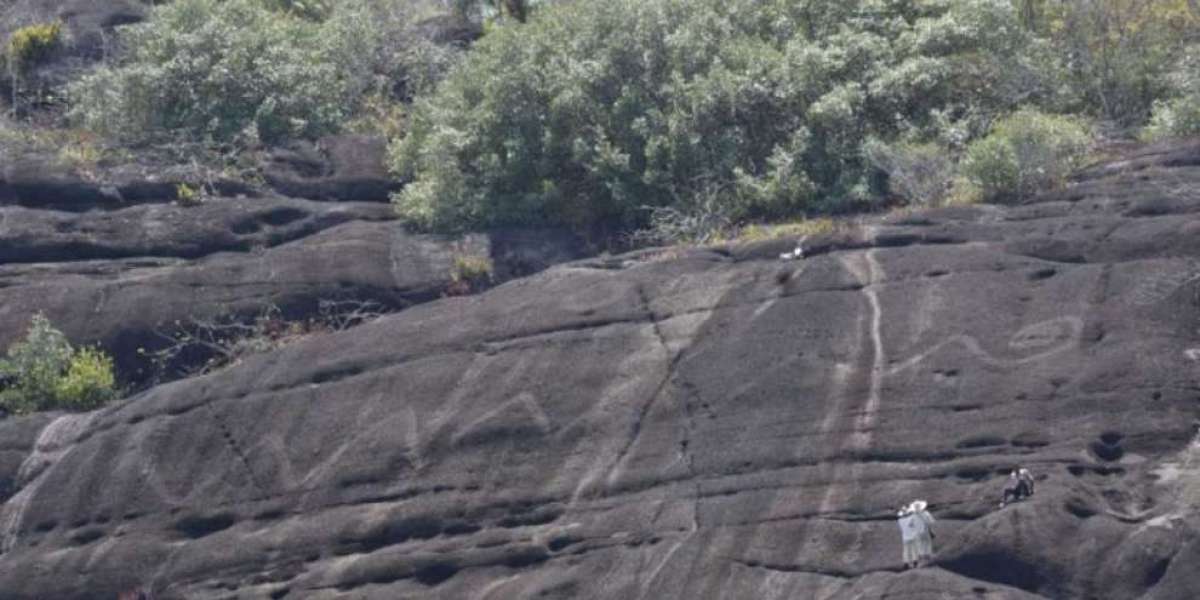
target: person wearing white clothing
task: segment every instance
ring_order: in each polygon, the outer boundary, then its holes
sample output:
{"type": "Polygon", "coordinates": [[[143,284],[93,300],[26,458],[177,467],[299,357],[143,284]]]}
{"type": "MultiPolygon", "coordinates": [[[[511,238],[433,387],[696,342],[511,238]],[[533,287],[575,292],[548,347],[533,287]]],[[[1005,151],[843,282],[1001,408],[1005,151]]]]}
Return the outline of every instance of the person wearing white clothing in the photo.
{"type": "Polygon", "coordinates": [[[898,523],[901,531],[903,546],[903,559],[906,568],[914,568],[920,566],[922,562],[932,558],[933,554],[932,540],[934,536],[932,529],[932,525],[935,521],[934,517],[926,510],[927,503],[918,499],[898,512],[898,523]]]}

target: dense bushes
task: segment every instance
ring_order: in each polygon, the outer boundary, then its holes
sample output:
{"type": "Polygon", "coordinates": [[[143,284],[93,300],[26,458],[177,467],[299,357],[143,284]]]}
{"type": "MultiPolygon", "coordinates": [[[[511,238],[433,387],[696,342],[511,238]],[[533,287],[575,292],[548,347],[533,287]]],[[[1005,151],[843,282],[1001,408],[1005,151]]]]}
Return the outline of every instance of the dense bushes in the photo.
{"type": "Polygon", "coordinates": [[[652,207],[669,206],[687,213],[707,191],[718,190],[731,218],[766,217],[806,211],[861,207],[870,201],[879,185],[860,148],[867,136],[939,139],[962,142],[982,132],[995,114],[1049,92],[1028,59],[1037,43],[1023,32],[1008,1],[918,2],[825,2],[730,0],[619,0],[551,6],[537,12],[524,27],[506,27],[484,38],[432,97],[416,102],[408,135],[392,147],[395,172],[416,180],[395,198],[402,215],[424,226],[447,228],[504,223],[555,222],[587,227],[600,222],[632,227],[644,223],[652,207]]]}
{"type": "Polygon", "coordinates": [[[450,60],[444,52],[404,32],[406,14],[395,3],[382,0],[352,0],[340,3],[322,20],[328,4],[321,2],[246,0],[179,0],[154,8],[150,20],[121,29],[120,38],[125,52],[114,65],[102,67],[71,85],[72,113],[81,125],[127,141],[143,141],[174,132],[222,141],[238,138],[274,142],[291,137],[319,135],[340,128],[370,92],[382,89],[385,95],[398,85],[421,90],[445,68],[450,60]]]}
{"type": "Polygon", "coordinates": [[[329,17],[332,12],[333,4],[331,0],[259,0],[262,5],[270,9],[315,21],[319,21],[329,17]]]}
{"type": "Polygon", "coordinates": [[[1079,167],[1086,155],[1091,138],[1085,127],[1076,119],[1023,110],[1001,119],[987,136],[970,144],[962,161],[962,169],[967,178],[979,188],[984,199],[991,201],[1010,201],[1062,183],[1070,172],[1079,167]]]}
{"type": "Polygon", "coordinates": [[[873,138],[867,140],[863,147],[864,156],[874,167],[888,175],[888,191],[910,204],[939,205],[945,203],[950,195],[954,179],[954,165],[952,153],[944,146],[934,143],[895,142],[890,144],[873,138]]]}
{"type": "Polygon", "coordinates": [[[293,135],[313,135],[333,129],[344,116],[344,97],[334,63],[323,59],[318,26],[305,20],[281,16],[250,0],[181,0],[155,8],[153,19],[124,29],[121,37],[130,54],[117,66],[102,68],[74,84],[70,90],[74,113],[84,125],[120,138],[137,139],[172,130],[226,140],[246,131],[269,141],[293,135]]]}
{"type": "Polygon", "coordinates": [[[1007,200],[1060,180],[1080,144],[1077,127],[1049,117],[1053,132],[1026,130],[996,121],[1021,109],[1101,119],[1105,135],[1125,134],[1150,120],[1151,137],[1200,133],[1200,60],[1182,50],[1197,37],[1198,15],[1187,0],[652,0],[549,2],[494,0],[456,0],[438,5],[463,17],[487,20],[486,35],[444,82],[459,54],[415,34],[416,15],[430,16],[433,4],[404,0],[177,0],[155,7],[148,22],[122,29],[119,59],[71,86],[74,117],[85,126],[135,143],[169,134],[210,139],[276,142],[338,130],[384,133],[392,138],[391,168],[410,184],[394,198],[399,212],[418,227],[446,229],[533,223],[624,230],[652,225],[700,236],[745,220],[870,208],[890,199],[935,204],[962,197],[960,183],[970,180],[990,199],[1007,200]],[[1023,163],[1027,154],[1063,159],[1037,173],[1023,163]]]}
{"type": "Polygon", "coordinates": [[[1184,52],[1170,77],[1171,87],[1171,96],[1156,102],[1151,120],[1146,132],[1147,136],[1152,139],[1168,137],[1200,135],[1200,46],[1191,46],[1184,52]]]}
{"type": "Polygon", "coordinates": [[[1026,26],[1046,38],[1053,49],[1057,62],[1054,67],[1061,94],[1055,110],[1088,114],[1120,127],[1139,126],[1145,122],[1155,101],[1163,97],[1170,88],[1169,73],[1176,59],[1189,40],[1195,41],[1200,17],[1193,0],[1016,0],[1026,18],[1026,26]]]}
{"type": "Polygon", "coordinates": [[[0,407],[9,412],[18,414],[51,409],[86,410],[95,408],[116,397],[112,359],[97,348],[74,349],[63,334],[52,326],[46,318],[40,314],[34,316],[25,339],[10,346],[6,359],[0,359],[0,407]]]}

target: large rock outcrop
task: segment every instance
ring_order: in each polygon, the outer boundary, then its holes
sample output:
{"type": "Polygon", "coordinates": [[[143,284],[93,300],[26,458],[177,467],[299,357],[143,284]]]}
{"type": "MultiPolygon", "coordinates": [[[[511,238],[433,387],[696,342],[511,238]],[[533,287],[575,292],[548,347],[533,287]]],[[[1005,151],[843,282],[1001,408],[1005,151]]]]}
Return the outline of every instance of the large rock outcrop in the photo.
{"type": "Polygon", "coordinates": [[[38,416],[0,422],[0,587],[6,598],[106,598],[142,586],[165,598],[991,598],[1189,599],[1200,585],[1194,566],[1200,558],[1200,443],[1195,441],[1200,385],[1200,201],[1159,182],[1196,177],[1194,166],[1150,160],[1136,170],[1098,171],[1084,184],[1094,191],[1013,207],[960,207],[895,215],[803,241],[809,255],[803,261],[779,262],[794,240],[711,250],[664,251],[566,264],[474,296],[429,302],[340,334],[318,336],[211,375],[156,387],[118,405],[90,414],[38,416]],[[938,520],[936,565],[902,573],[895,509],[913,498],[926,498],[938,520]],[[997,510],[1004,475],[1019,463],[1038,475],[1037,496],[997,510]]]}
{"type": "Polygon", "coordinates": [[[562,231],[499,231],[461,236],[411,234],[396,220],[390,204],[346,201],[331,203],[274,195],[209,197],[195,205],[180,205],[173,185],[127,175],[124,188],[143,190],[145,194],[100,193],[109,187],[98,183],[64,184],[58,170],[20,170],[24,187],[12,186],[13,179],[0,180],[0,349],[23,336],[31,315],[40,310],[77,343],[99,343],[114,356],[124,381],[140,385],[154,373],[149,360],[138,349],[157,350],[177,328],[174,324],[225,318],[248,318],[278,306],[289,321],[315,316],[322,301],[370,301],[392,311],[441,297],[452,283],[455,258],[466,256],[489,257],[494,263],[493,281],[500,282],[583,256],[580,241],[562,231]]]}

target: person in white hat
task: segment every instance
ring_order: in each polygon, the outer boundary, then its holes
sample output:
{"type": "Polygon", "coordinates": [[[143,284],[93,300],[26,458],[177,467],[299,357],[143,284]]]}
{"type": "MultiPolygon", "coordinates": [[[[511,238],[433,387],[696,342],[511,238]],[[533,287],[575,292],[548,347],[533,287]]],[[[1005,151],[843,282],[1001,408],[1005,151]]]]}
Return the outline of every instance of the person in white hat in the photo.
{"type": "Polygon", "coordinates": [[[1027,497],[1033,495],[1034,491],[1035,480],[1029,470],[1025,468],[1018,468],[1018,477],[1025,485],[1024,493],[1027,497]]]}
{"type": "Polygon", "coordinates": [[[915,542],[916,566],[925,566],[934,555],[933,545],[934,534],[932,526],[936,519],[927,511],[927,503],[923,500],[915,500],[909,507],[909,511],[913,520],[913,527],[915,531],[915,542]]]}
{"type": "Polygon", "coordinates": [[[919,526],[919,518],[911,511],[911,505],[901,507],[897,514],[898,522],[901,533],[903,549],[902,558],[906,569],[914,568],[918,565],[920,557],[918,548],[919,526]]]}

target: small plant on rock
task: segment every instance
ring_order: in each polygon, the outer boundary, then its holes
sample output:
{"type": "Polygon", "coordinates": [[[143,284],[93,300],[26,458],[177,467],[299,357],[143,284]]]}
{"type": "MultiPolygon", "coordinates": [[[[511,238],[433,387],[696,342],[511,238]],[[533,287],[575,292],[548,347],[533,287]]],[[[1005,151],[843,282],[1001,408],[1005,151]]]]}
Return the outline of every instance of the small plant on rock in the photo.
{"type": "Polygon", "coordinates": [[[81,130],[66,130],[59,136],[58,144],[57,160],[59,164],[76,170],[86,176],[94,176],[95,171],[103,156],[103,149],[95,135],[81,130]]]}
{"type": "Polygon", "coordinates": [[[465,295],[483,289],[492,283],[494,275],[494,264],[491,258],[485,255],[475,254],[459,251],[453,256],[450,277],[451,281],[446,291],[447,295],[465,295]]]}
{"type": "Polygon", "coordinates": [[[60,407],[75,410],[90,410],[102,406],[116,397],[113,359],[97,347],[85,347],[77,350],[71,360],[65,373],[58,379],[55,390],[60,407]]]}
{"type": "Polygon", "coordinates": [[[10,36],[6,51],[6,58],[10,72],[24,72],[48,59],[59,46],[61,42],[61,23],[54,22],[31,25],[18,29],[10,36]]]}
{"type": "Polygon", "coordinates": [[[831,234],[848,227],[845,223],[840,223],[830,218],[818,218],[816,219],[806,219],[790,223],[774,224],[753,224],[742,227],[731,241],[735,243],[749,243],[790,237],[803,238],[821,235],[831,234]]]}
{"type": "Polygon", "coordinates": [[[181,206],[188,207],[197,206],[203,203],[205,195],[202,188],[190,185],[191,184],[181,182],[176,185],[176,202],[181,206]]]}
{"type": "Polygon", "coordinates": [[[112,359],[98,348],[74,349],[62,332],[54,328],[44,315],[36,314],[25,339],[14,344],[9,349],[6,358],[0,360],[0,408],[15,414],[57,409],[88,410],[98,407],[117,397],[112,359]]]}
{"type": "Polygon", "coordinates": [[[4,50],[4,59],[10,80],[11,96],[10,101],[13,114],[17,114],[20,100],[28,91],[21,80],[36,66],[48,60],[60,46],[61,24],[57,22],[25,26],[17,30],[11,34],[4,50]]]}

